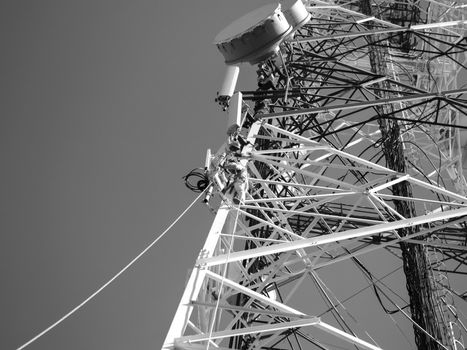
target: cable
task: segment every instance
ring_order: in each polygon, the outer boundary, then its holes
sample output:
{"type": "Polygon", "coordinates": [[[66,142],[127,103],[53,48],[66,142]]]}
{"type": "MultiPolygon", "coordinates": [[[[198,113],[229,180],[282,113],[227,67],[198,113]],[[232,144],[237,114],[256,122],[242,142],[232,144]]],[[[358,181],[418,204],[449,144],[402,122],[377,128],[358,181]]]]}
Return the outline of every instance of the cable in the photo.
{"type": "Polygon", "coordinates": [[[204,192],[203,190],[194,200],[163,232],[132,260],[122,269],[98,289],[70,311],[54,323],[35,336],[24,344],[17,348],[17,350],[21,350],[25,348],[32,343],[47,333],[65,320],[81,308],[115,280],[129,268],[142,256],[160,240],[181,218],[195,203],[201,197],[204,192]]]}

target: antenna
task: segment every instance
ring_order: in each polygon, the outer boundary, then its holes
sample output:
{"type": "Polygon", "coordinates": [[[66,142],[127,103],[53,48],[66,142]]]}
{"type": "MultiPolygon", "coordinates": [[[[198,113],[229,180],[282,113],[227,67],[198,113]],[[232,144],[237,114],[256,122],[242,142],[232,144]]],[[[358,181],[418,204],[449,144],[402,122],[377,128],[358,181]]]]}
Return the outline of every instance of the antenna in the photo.
{"type": "Polygon", "coordinates": [[[262,62],[278,53],[279,47],[283,40],[290,36],[310,19],[310,15],[300,0],[285,2],[285,6],[275,3],[269,4],[250,12],[233,22],[222,30],[216,37],[214,42],[220,52],[223,56],[227,67],[221,89],[218,93],[216,101],[226,109],[235,89],[240,69],[238,65],[246,62],[253,65],[262,62]],[[284,12],[280,9],[285,8],[284,12]]]}

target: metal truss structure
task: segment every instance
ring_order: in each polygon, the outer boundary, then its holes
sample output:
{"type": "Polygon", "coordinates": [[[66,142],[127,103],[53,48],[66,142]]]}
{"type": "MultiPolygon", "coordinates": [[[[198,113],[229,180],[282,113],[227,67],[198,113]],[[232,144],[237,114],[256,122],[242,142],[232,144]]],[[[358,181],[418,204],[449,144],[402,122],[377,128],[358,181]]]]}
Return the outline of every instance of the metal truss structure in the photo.
{"type": "Polygon", "coordinates": [[[451,0],[397,0],[321,1],[311,0],[306,3],[312,18],[293,38],[281,44],[280,54],[258,66],[258,89],[237,94],[233,100],[241,116],[242,128],[235,141],[240,147],[232,147],[232,138],[214,156],[208,155],[206,170],[210,206],[216,211],[216,216],[185,290],[162,349],[395,349],[393,339],[403,339],[407,349],[464,349],[467,334],[465,313],[467,296],[467,184],[463,174],[463,150],[467,143],[467,96],[466,53],[467,5],[451,0]],[[230,162],[244,169],[242,181],[226,166],[230,162]]]}

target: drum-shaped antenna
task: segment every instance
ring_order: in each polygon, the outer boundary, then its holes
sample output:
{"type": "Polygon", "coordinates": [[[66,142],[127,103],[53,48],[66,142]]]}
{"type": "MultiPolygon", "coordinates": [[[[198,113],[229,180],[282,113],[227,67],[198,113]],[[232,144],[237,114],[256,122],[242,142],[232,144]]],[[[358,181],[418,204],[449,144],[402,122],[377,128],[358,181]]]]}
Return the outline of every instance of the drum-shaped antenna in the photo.
{"type": "Polygon", "coordinates": [[[214,42],[219,50],[225,58],[225,63],[230,65],[243,62],[247,62],[255,64],[264,60],[275,54],[281,41],[292,31],[292,27],[288,22],[281,10],[281,5],[275,4],[268,4],[241,17],[229,25],[217,35],[214,42]]]}

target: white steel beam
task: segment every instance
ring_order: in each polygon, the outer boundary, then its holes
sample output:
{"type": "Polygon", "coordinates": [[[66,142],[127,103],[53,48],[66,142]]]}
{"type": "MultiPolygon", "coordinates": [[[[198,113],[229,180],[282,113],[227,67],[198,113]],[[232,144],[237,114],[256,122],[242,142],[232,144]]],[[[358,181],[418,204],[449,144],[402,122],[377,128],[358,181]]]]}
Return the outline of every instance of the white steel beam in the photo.
{"type": "Polygon", "coordinates": [[[386,188],[390,187],[395,184],[408,180],[408,178],[411,176],[407,174],[407,175],[402,176],[391,181],[385,183],[381,185],[370,189],[369,191],[370,193],[374,193],[382,190],[386,188]]]}
{"type": "MultiPolygon", "coordinates": [[[[161,350],[173,350],[175,347],[175,339],[181,337],[187,327],[193,308],[191,301],[196,300],[199,294],[208,271],[196,264],[190,276],[170,327],[161,350]]],[[[234,229],[233,225],[226,225],[229,213],[233,209],[223,204],[218,210],[200,255],[201,258],[212,257],[218,244],[224,225],[230,230],[234,229]]],[[[261,126],[261,121],[256,121],[250,129],[247,139],[249,143],[245,148],[246,153],[250,152],[255,141],[255,138],[261,126]]],[[[225,148],[225,143],[216,154],[220,154],[225,148]]],[[[238,105],[241,106],[241,93],[238,98],[239,100],[238,105]]],[[[244,158],[241,162],[248,162],[244,158]]],[[[234,232],[227,232],[232,236],[234,232]]]]}
{"type": "MultiPolygon", "coordinates": [[[[344,231],[337,233],[279,244],[274,244],[244,251],[239,251],[230,253],[229,262],[240,261],[246,259],[250,259],[262,256],[281,253],[292,250],[317,246],[337,241],[342,241],[348,239],[358,238],[384,232],[388,232],[402,228],[415,226],[423,224],[467,215],[467,208],[462,208],[451,210],[434,214],[430,214],[376,225],[367,227],[344,231]]],[[[212,266],[225,263],[226,259],[226,254],[214,257],[198,259],[197,263],[204,266],[212,266]]]]}
{"type": "Polygon", "coordinates": [[[283,181],[271,180],[256,178],[250,178],[249,180],[252,182],[264,183],[273,185],[277,185],[293,187],[309,189],[313,189],[323,191],[333,191],[329,193],[332,193],[337,192],[341,191],[341,192],[345,193],[346,189],[336,188],[331,188],[323,186],[312,185],[293,182],[287,182],[283,181]]]}
{"type": "MultiPolygon", "coordinates": [[[[326,155],[326,159],[333,155],[338,155],[344,158],[350,159],[367,167],[390,174],[396,174],[397,172],[392,170],[388,168],[366,160],[364,159],[339,150],[333,149],[327,146],[302,146],[304,147],[290,148],[285,148],[262,151],[254,151],[252,155],[264,155],[282,153],[289,153],[302,152],[307,151],[306,158],[305,160],[291,158],[290,161],[296,162],[300,162],[315,165],[321,165],[320,161],[325,158],[321,157],[320,156],[319,160],[309,160],[310,152],[317,151],[327,151],[329,154],[326,155]]],[[[277,159],[282,157],[272,156],[265,156],[265,158],[272,159],[277,159]]],[[[337,167],[337,165],[331,163],[321,164],[332,167],[337,167]]],[[[342,165],[338,167],[346,167],[342,165]]],[[[350,165],[345,165],[348,167],[350,165]]],[[[364,168],[366,170],[370,169],[364,168]]]]}
{"type": "Polygon", "coordinates": [[[378,99],[371,101],[364,101],[353,103],[351,103],[310,108],[266,114],[262,115],[262,119],[271,119],[289,117],[322,112],[338,111],[343,110],[376,106],[407,101],[414,101],[447,96],[467,92],[467,89],[458,89],[456,90],[445,91],[441,93],[425,93],[413,94],[400,97],[378,99]]]}
{"type": "MultiPolygon", "coordinates": [[[[324,218],[342,220],[347,220],[353,222],[361,222],[375,224],[382,222],[380,220],[364,219],[355,217],[351,217],[335,215],[325,214],[321,214],[317,212],[313,212],[296,210],[286,209],[281,209],[265,207],[249,205],[242,205],[241,208],[244,209],[255,209],[269,212],[273,212],[287,214],[296,214],[304,216],[324,218]]],[[[252,218],[256,220],[267,224],[267,221],[258,218],[252,214],[245,211],[240,210],[243,214],[252,218]]],[[[304,238],[292,232],[287,231],[288,234],[297,238],[298,239],[304,238]]],[[[286,231],[277,225],[269,224],[272,227],[285,232],[286,231]]],[[[309,206],[312,208],[316,206],[309,206]]],[[[329,200],[325,202],[330,202],[329,200]]]]}
{"type": "MultiPolygon", "coordinates": [[[[245,328],[228,330],[212,333],[211,336],[205,335],[199,335],[183,337],[176,340],[176,349],[192,349],[201,350],[206,348],[196,343],[204,341],[244,335],[251,334],[255,334],[269,332],[276,332],[282,330],[310,326],[314,326],[346,341],[370,350],[382,350],[381,348],[373,345],[357,337],[353,336],[323,322],[317,317],[310,318],[292,321],[245,328]]],[[[225,349],[227,348],[217,346],[216,349],[225,349]]]]}
{"type": "Polygon", "coordinates": [[[420,186],[432,191],[442,194],[460,201],[460,203],[465,203],[467,202],[467,198],[459,194],[449,191],[445,189],[428,183],[420,180],[411,176],[410,176],[408,180],[408,181],[412,183],[420,186]]]}
{"type": "Polygon", "coordinates": [[[294,313],[288,313],[279,311],[275,311],[271,309],[254,309],[246,307],[228,304],[219,304],[219,305],[211,303],[207,303],[195,301],[193,301],[192,304],[198,306],[208,307],[213,309],[217,307],[223,309],[237,311],[240,315],[245,313],[250,314],[259,314],[271,316],[278,316],[284,318],[303,318],[309,316],[301,316],[294,313]]]}
{"type": "Polygon", "coordinates": [[[266,203],[280,201],[297,201],[302,200],[322,198],[336,197],[338,197],[333,199],[339,199],[344,196],[353,195],[357,194],[357,192],[336,192],[338,193],[318,194],[301,196],[287,197],[264,198],[260,199],[249,199],[245,200],[245,204],[254,203],[266,203]]]}
{"type": "MultiPolygon", "coordinates": [[[[205,279],[206,271],[195,266],[190,276],[170,327],[161,350],[169,350],[174,349],[174,339],[180,337],[184,332],[193,309],[193,307],[190,303],[190,301],[196,299],[205,279]]],[[[201,253],[207,257],[212,256],[216,247],[223,227],[228,215],[230,208],[224,206],[219,209],[209,232],[201,253]]]]}
{"type": "Polygon", "coordinates": [[[317,325],[321,320],[317,317],[310,317],[312,318],[303,319],[287,322],[276,323],[237,329],[231,329],[212,333],[211,336],[205,334],[182,337],[176,340],[176,343],[183,343],[187,342],[190,343],[198,342],[215,339],[245,335],[250,334],[254,334],[266,332],[270,332],[279,330],[295,328],[313,325],[317,325]]]}
{"type": "MultiPolygon", "coordinates": [[[[348,14],[365,18],[368,18],[368,16],[356,11],[351,10],[346,8],[344,8],[338,5],[330,4],[324,1],[314,0],[313,1],[309,1],[309,5],[310,4],[314,3],[318,5],[312,6],[306,6],[307,11],[312,12],[316,12],[316,10],[323,9],[328,9],[337,10],[342,12],[348,14]]],[[[397,28],[401,28],[401,26],[395,24],[381,19],[375,18],[374,21],[383,24],[387,25],[390,27],[397,28]]]]}
{"type": "MultiPolygon", "coordinates": [[[[467,23],[467,21],[463,20],[454,21],[433,23],[414,25],[409,27],[397,28],[390,28],[371,30],[364,31],[358,32],[351,32],[343,34],[336,34],[330,35],[316,36],[309,38],[296,39],[291,43],[307,43],[320,41],[327,40],[332,40],[344,38],[353,38],[357,37],[400,32],[421,31],[428,29],[441,28],[454,27],[452,26],[462,25],[467,23]]],[[[367,18],[356,22],[359,23],[366,21],[372,20],[375,18],[367,18]]]]}
{"type": "Polygon", "coordinates": [[[333,184],[337,186],[341,186],[349,190],[358,190],[358,186],[352,185],[348,183],[342,181],[336,180],[334,178],[317,174],[310,171],[305,170],[301,169],[285,164],[278,162],[272,161],[265,157],[257,154],[253,154],[252,157],[254,159],[273,166],[286,169],[315,179],[315,178],[333,184]]]}
{"type": "Polygon", "coordinates": [[[265,123],[264,128],[277,132],[279,134],[283,134],[284,136],[288,136],[291,138],[307,144],[314,144],[318,145],[320,144],[316,141],[311,140],[303,136],[299,135],[296,134],[290,131],[285,130],[276,126],[272,124],[266,124],[265,123]]]}
{"type": "Polygon", "coordinates": [[[371,344],[347,333],[340,330],[326,323],[323,322],[319,322],[313,325],[313,326],[326,332],[344,340],[369,350],[383,350],[379,347],[371,344]]]}
{"type": "Polygon", "coordinates": [[[177,348],[183,348],[190,349],[189,347],[185,348],[184,344],[189,344],[216,339],[218,339],[253,334],[278,331],[286,329],[290,329],[309,326],[313,326],[348,342],[369,350],[383,350],[379,347],[371,344],[359,338],[338,329],[322,321],[317,317],[311,317],[313,318],[302,319],[293,321],[263,325],[237,329],[231,329],[212,333],[211,335],[202,334],[183,337],[176,339],[177,348]]]}
{"type": "MultiPolygon", "coordinates": [[[[430,229],[424,229],[419,232],[414,233],[406,236],[394,239],[388,242],[384,242],[376,245],[372,245],[366,248],[363,248],[357,251],[341,257],[335,258],[331,260],[318,263],[313,265],[312,270],[318,269],[323,267],[347,260],[353,257],[364,255],[374,251],[382,249],[391,246],[395,245],[401,242],[409,242],[414,241],[414,243],[423,244],[427,241],[423,240],[415,240],[414,238],[422,236],[427,235],[435,231],[443,229],[460,222],[464,220],[458,219],[453,223],[445,224],[429,228],[430,229]]],[[[460,246],[459,250],[464,250],[465,246],[460,246]]],[[[309,255],[313,257],[313,254],[309,255]]],[[[453,245],[451,246],[458,247],[453,245]]]]}
{"type": "MultiPolygon", "coordinates": [[[[184,343],[176,343],[175,346],[175,350],[206,350],[208,346],[204,345],[195,343],[196,344],[184,343]]],[[[230,348],[222,347],[211,345],[212,346],[212,350],[233,350],[230,348]]]]}
{"type": "MultiPolygon", "coordinates": [[[[224,284],[224,285],[234,289],[262,302],[284,312],[294,314],[298,316],[305,316],[305,314],[286,305],[268,297],[264,295],[254,291],[227,278],[223,278],[223,277],[211,271],[206,270],[206,275],[215,280],[224,284]]],[[[251,311],[254,312],[254,310],[251,311]]]]}

